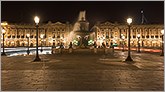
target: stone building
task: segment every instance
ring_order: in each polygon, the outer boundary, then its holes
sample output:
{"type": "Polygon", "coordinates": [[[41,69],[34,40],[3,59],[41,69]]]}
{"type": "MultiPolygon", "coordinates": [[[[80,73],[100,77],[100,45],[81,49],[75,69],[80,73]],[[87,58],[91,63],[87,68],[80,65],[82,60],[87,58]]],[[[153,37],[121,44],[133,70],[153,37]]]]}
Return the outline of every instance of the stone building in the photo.
{"type": "MultiPolygon", "coordinates": [[[[111,22],[97,23],[90,29],[89,28],[89,22],[87,22],[85,14],[85,11],[81,11],[79,15],[78,20],[75,24],[72,24],[68,22],[64,23],[59,22],[53,23],[49,21],[49,22],[44,24],[40,23],[39,26],[39,45],[40,47],[42,42],[42,46],[54,46],[58,45],[62,43],[66,46],[68,46],[70,42],[75,43],[73,42],[79,39],[76,39],[77,35],[80,36],[84,37],[88,36],[90,37],[86,40],[88,41],[87,43],[91,42],[90,44],[96,42],[98,46],[99,44],[101,47],[102,43],[107,43],[105,44],[110,45],[110,43],[116,44],[117,46],[121,46],[121,45],[124,41],[125,46],[127,46],[128,34],[128,25],[126,24],[112,23],[111,22]],[[42,38],[40,37],[43,33],[44,37],[42,38]]],[[[2,24],[1,22],[1,27],[6,30],[5,37],[5,43],[4,43],[6,47],[12,47],[27,46],[28,44],[27,34],[30,34],[30,42],[29,40],[30,46],[35,46],[36,44],[36,31],[35,24],[14,24],[10,23],[8,24],[4,22],[2,24]]],[[[148,47],[161,48],[162,38],[161,30],[164,30],[164,25],[162,24],[154,24],[136,25],[132,24],[134,25],[131,25],[131,47],[136,47],[138,43],[137,35],[139,34],[140,36],[140,45],[143,47],[148,47]]],[[[1,34],[1,38],[2,40],[2,36],[1,34]]]]}
{"type": "MultiPolygon", "coordinates": [[[[5,37],[5,46],[10,47],[27,46],[28,44],[27,34],[30,34],[29,40],[30,38],[30,46],[35,46],[36,44],[36,31],[35,24],[9,24],[7,25],[3,25],[2,28],[6,30],[5,37]]],[[[50,46],[57,45],[59,43],[63,42],[63,43],[67,44],[68,38],[67,38],[69,34],[73,27],[72,26],[72,25],[67,22],[65,23],[55,22],[57,23],[51,23],[50,21],[46,24],[40,24],[39,26],[39,41],[39,46],[41,46],[41,41],[43,44],[43,46],[50,46]],[[42,38],[40,37],[41,35],[42,34],[45,36],[42,38]]]]}
{"type": "MultiPolygon", "coordinates": [[[[138,42],[138,38],[137,36],[139,33],[140,37],[140,45],[143,47],[161,47],[162,39],[162,35],[161,30],[164,30],[164,25],[162,24],[147,24],[143,25],[131,25],[131,37],[130,42],[132,47],[136,47],[138,42]]],[[[127,47],[128,33],[128,25],[119,24],[115,23],[114,24],[109,22],[104,22],[106,23],[102,23],[96,24],[93,28],[94,31],[95,29],[95,33],[96,35],[95,40],[97,40],[97,43],[100,44],[100,42],[105,42],[109,44],[111,43],[109,42],[115,43],[119,45],[121,45],[121,41],[125,40],[124,41],[127,47]],[[122,36],[124,36],[124,39],[122,39],[122,36]]]]}

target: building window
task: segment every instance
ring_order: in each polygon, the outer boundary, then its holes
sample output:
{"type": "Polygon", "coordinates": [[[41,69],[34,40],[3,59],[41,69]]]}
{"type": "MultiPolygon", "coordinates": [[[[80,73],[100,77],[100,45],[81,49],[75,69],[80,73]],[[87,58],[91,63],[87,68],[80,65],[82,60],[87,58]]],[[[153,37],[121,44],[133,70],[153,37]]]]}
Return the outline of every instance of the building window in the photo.
{"type": "Polygon", "coordinates": [[[57,38],[60,38],[60,35],[58,35],[57,38]]]}
{"type": "Polygon", "coordinates": [[[149,35],[147,35],[146,38],[149,38],[149,35]]]}
{"type": "Polygon", "coordinates": [[[24,35],[22,35],[21,38],[24,38],[24,35]]]}
{"type": "Polygon", "coordinates": [[[155,30],[155,35],[158,35],[158,29],[155,30]]]}
{"type": "Polygon", "coordinates": [[[151,35],[153,35],[153,31],[151,29],[149,30],[151,35]]]}
{"type": "Polygon", "coordinates": [[[17,35],[17,38],[20,38],[20,35],[17,35]]]}
{"type": "Polygon", "coordinates": [[[147,36],[149,36],[149,30],[147,28],[146,31],[147,36]]]}
{"type": "Polygon", "coordinates": [[[155,35],[155,38],[158,38],[158,35],[155,35]]]}
{"type": "Polygon", "coordinates": [[[9,35],[8,38],[11,38],[11,35],[9,35]]]}
{"type": "Polygon", "coordinates": [[[30,38],[33,38],[33,35],[31,35],[30,38]]]}
{"type": "Polygon", "coordinates": [[[62,34],[63,39],[64,38],[64,34],[62,34]]]}
{"type": "Polygon", "coordinates": [[[55,38],[55,34],[54,33],[53,38],[55,38]]]}
{"type": "Polygon", "coordinates": [[[143,37],[144,35],[144,30],[142,28],[141,33],[143,37]]]}
{"type": "Polygon", "coordinates": [[[106,34],[106,38],[108,39],[109,38],[109,34],[107,32],[106,34]]]}
{"type": "Polygon", "coordinates": [[[113,38],[113,34],[111,34],[111,38],[113,38]]]}

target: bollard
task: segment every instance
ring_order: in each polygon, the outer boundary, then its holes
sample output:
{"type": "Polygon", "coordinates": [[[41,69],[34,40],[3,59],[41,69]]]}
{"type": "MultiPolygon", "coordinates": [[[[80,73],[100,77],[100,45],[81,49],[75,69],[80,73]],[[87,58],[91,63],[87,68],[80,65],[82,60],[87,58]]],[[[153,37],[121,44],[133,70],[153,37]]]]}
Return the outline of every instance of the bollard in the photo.
{"type": "Polygon", "coordinates": [[[108,54],[108,49],[106,47],[104,50],[105,54],[108,54]]]}
{"type": "Polygon", "coordinates": [[[62,52],[61,47],[59,50],[60,55],[62,52]]]}
{"type": "Polygon", "coordinates": [[[51,53],[54,54],[55,50],[56,49],[52,47],[52,49],[51,53]]]}
{"type": "Polygon", "coordinates": [[[53,48],[51,52],[53,55],[54,53],[53,52],[53,48]]]}
{"type": "Polygon", "coordinates": [[[114,48],[113,46],[112,51],[114,54],[114,48]]]}
{"type": "Polygon", "coordinates": [[[69,48],[69,53],[72,53],[72,48],[69,48]]]}
{"type": "Polygon", "coordinates": [[[94,53],[97,53],[97,48],[94,48],[94,53]]]}

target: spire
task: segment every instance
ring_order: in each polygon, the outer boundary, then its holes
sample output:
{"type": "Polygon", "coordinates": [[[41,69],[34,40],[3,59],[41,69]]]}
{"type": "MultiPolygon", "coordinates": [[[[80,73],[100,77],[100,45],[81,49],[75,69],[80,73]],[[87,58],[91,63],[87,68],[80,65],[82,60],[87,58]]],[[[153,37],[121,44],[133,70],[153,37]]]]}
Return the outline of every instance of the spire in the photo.
{"type": "Polygon", "coordinates": [[[144,22],[147,23],[147,19],[145,18],[143,8],[141,11],[141,24],[144,24],[144,22]]]}
{"type": "Polygon", "coordinates": [[[85,22],[86,18],[86,13],[85,15],[86,11],[80,11],[78,19],[78,21],[82,21],[82,18],[85,22]]]}
{"type": "Polygon", "coordinates": [[[141,10],[141,24],[145,23],[144,22],[144,17],[143,10],[141,10]]]}

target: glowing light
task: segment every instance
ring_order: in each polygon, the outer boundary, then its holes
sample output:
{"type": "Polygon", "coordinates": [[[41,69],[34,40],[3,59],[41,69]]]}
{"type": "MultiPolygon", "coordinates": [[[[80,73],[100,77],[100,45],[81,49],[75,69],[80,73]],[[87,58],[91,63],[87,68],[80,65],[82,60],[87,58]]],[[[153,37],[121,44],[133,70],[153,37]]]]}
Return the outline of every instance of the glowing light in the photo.
{"type": "Polygon", "coordinates": [[[164,34],[164,30],[165,29],[161,30],[161,33],[164,34]]]}
{"type": "Polygon", "coordinates": [[[63,43],[66,43],[66,40],[64,38],[63,43]]]}
{"type": "Polygon", "coordinates": [[[53,43],[53,41],[51,40],[49,40],[49,43],[53,43]]]}
{"type": "Polygon", "coordinates": [[[88,43],[88,45],[90,45],[94,44],[94,41],[93,40],[89,40],[88,43]]]}
{"type": "Polygon", "coordinates": [[[140,34],[137,34],[138,39],[140,36],[140,34]]]}
{"type": "Polygon", "coordinates": [[[103,41],[101,38],[100,42],[100,46],[103,42],[103,41]]]}
{"type": "Polygon", "coordinates": [[[4,35],[6,31],[3,29],[2,28],[2,32],[4,35]]]}
{"type": "Polygon", "coordinates": [[[78,45],[78,41],[74,40],[73,41],[72,43],[76,45],[78,45]]]}
{"type": "Polygon", "coordinates": [[[43,38],[44,38],[44,34],[41,34],[40,37],[43,38]]]}
{"type": "Polygon", "coordinates": [[[125,39],[125,36],[122,36],[122,39],[125,39]]]}
{"type": "Polygon", "coordinates": [[[34,20],[37,25],[38,25],[39,21],[40,20],[38,16],[35,16],[34,20]]]}
{"type": "Polygon", "coordinates": [[[6,22],[1,23],[2,26],[5,26],[9,24],[6,22]]]}
{"type": "Polygon", "coordinates": [[[63,37],[60,37],[60,39],[63,39],[63,37]]]}
{"type": "Polygon", "coordinates": [[[15,41],[10,42],[13,44],[14,42],[15,41]]]}
{"type": "Polygon", "coordinates": [[[27,37],[30,37],[30,34],[27,34],[27,37]]]}
{"type": "Polygon", "coordinates": [[[127,21],[128,24],[130,25],[132,22],[132,18],[128,18],[127,21]]]}
{"type": "Polygon", "coordinates": [[[82,36],[78,35],[76,37],[78,38],[82,36]]]}

